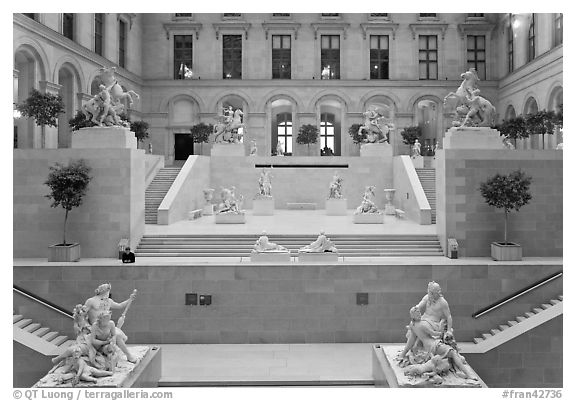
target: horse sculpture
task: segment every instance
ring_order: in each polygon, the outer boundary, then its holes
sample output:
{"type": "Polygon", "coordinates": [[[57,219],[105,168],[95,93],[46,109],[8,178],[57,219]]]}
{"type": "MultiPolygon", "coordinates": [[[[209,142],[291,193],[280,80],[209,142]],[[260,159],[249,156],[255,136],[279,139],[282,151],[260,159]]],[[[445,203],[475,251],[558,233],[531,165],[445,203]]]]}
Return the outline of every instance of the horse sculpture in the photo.
{"type": "Polygon", "coordinates": [[[358,128],[358,133],[366,132],[366,142],[371,143],[376,143],[389,142],[389,133],[394,127],[389,118],[385,117],[386,109],[372,105],[368,107],[367,111],[363,113],[364,118],[364,123],[358,128]]]}
{"type": "Polygon", "coordinates": [[[115,77],[116,67],[110,67],[108,68],[100,68],[100,78],[103,84],[107,89],[110,93],[113,103],[120,102],[126,99],[128,100],[128,108],[133,104],[133,96],[137,99],[140,98],[138,94],[132,90],[126,91],[122,88],[118,82],[115,77]]]}
{"type": "Polygon", "coordinates": [[[456,119],[452,125],[461,127],[468,126],[475,126],[484,127],[491,126],[494,121],[496,110],[490,101],[479,95],[480,91],[477,87],[477,84],[480,80],[474,68],[470,68],[467,72],[460,74],[463,81],[457,90],[446,95],[444,99],[444,105],[447,104],[448,99],[456,99],[456,110],[455,115],[456,119]]]}
{"type": "Polygon", "coordinates": [[[241,109],[236,109],[231,116],[231,106],[226,110],[230,110],[225,114],[218,116],[218,122],[214,126],[214,142],[221,142],[240,143],[246,128],[242,121],[243,113],[241,109]],[[242,134],[237,133],[239,128],[243,128],[242,134]]]}

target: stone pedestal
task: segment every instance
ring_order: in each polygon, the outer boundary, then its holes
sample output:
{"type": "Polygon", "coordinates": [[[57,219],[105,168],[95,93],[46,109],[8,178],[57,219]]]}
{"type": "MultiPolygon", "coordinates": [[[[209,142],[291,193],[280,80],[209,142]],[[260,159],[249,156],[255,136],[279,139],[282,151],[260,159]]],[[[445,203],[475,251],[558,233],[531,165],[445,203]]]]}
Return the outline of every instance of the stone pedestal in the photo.
{"type": "Polygon", "coordinates": [[[212,147],[211,152],[211,156],[224,156],[245,157],[245,149],[243,143],[215,143],[212,147]]]}
{"type": "Polygon", "coordinates": [[[392,146],[387,143],[367,143],[361,145],[360,150],[360,157],[376,157],[391,158],[393,153],[392,146]]]}
{"type": "Polygon", "coordinates": [[[345,216],[347,213],[347,199],[327,199],[326,202],[326,214],[328,215],[332,215],[345,216]]]}
{"type": "Polygon", "coordinates": [[[215,223],[218,224],[245,224],[246,221],[244,213],[240,214],[230,213],[223,213],[221,214],[215,214],[215,223]]]}
{"type": "Polygon", "coordinates": [[[411,159],[414,166],[414,168],[424,168],[424,160],[423,156],[411,156],[411,159]]]}
{"type": "Polygon", "coordinates": [[[259,197],[253,200],[253,215],[265,216],[269,216],[274,215],[274,197],[259,197]]]}
{"type": "Polygon", "coordinates": [[[384,189],[385,195],[387,202],[385,206],[384,213],[387,215],[395,215],[396,213],[396,209],[392,202],[394,197],[395,191],[395,189],[384,189]]]}
{"type": "Polygon", "coordinates": [[[321,263],[334,262],[338,262],[339,255],[338,252],[298,252],[298,262],[300,263],[304,262],[305,263],[321,263]]]}
{"type": "Polygon", "coordinates": [[[207,204],[203,207],[202,212],[202,214],[205,215],[213,215],[214,213],[214,204],[207,204]]]}
{"type": "Polygon", "coordinates": [[[504,149],[504,146],[498,130],[487,127],[451,127],[445,134],[443,142],[443,149],[504,149]]]}
{"type": "Polygon", "coordinates": [[[72,133],[71,144],[71,148],[81,149],[84,148],[114,148],[137,149],[137,140],[134,133],[127,128],[121,127],[86,127],[72,133]]]}
{"type": "Polygon", "coordinates": [[[250,257],[250,262],[291,262],[291,257],[290,252],[258,252],[252,251],[250,257]]]}
{"type": "Polygon", "coordinates": [[[384,215],[381,213],[361,213],[359,214],[354,214],[353,217],[353,223],[358,224],[383,224],[384,222],[384,215]]]}

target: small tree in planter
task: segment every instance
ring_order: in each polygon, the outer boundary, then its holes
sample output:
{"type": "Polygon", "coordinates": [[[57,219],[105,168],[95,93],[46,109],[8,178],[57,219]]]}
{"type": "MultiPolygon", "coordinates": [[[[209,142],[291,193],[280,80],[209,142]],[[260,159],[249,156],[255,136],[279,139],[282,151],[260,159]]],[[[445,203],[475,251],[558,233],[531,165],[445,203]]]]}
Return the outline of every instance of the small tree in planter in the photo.
{"type": "Polygon", "coordinates": [[[193,126],[190,130],[190,135],[194,143],[200,143],[201,149],[201,153],[203,153],[203,143],[207,143],[209,140],[209,138],[215,127],[211,124],[200,123],[193,126]]]}
{"type": "Polygon", "coordinates": [[[361,144],[366,140],[367,136],[365,132],[359,132],[359,128],[363,125],[361,124],[352,124],[349,129],[348,132],[352,139],[354,144],[361,144]]]}
{"type": "Polygon", "coordinates": [[[518,211],[523,206],[529,203],[532,197],[529,190],[532,178],[526,175],[520,170],[516,170],[507,175],[496,174],[481,184],[479,189],[482,195],[485,199],[488,205],[503,209],[505,217],[504,222],[504,243],[492,242],[492,257],[496,260],[521,260],[522,255],[520,245],[508,242],[507,227],[508,213],[514,210],[518,211]]]}
{"type": "Polygon", "coordinates": [[[45,147],[45,126],[57,127],[59,114],[64,113],[64,105],[61,96],[48,93],[41,93],[34,88],[27,99],[22,103],[17,104],[15,107],[24,117],[30,117],[34,118],[37,125],[41,126],[42,132],[42,147],[45,147]]]}
{"type": "Polygon", "coordinates": [[[317,143],[319,133],[319,129],[315,125],[309,124],[303,124],[299,129],[296,141],[299,144],[306,144],[308,147],[308,154],[310,154],[310,144],[317,143]]]}
{"type": "Polygon", "coordinates": [[[149,137],[149,135],[148,131],[149,125],[147,122],[140,120],[135,120],[137,121],[130,122],[130,130],[135,134],[138,143],[142,143],[145,139],[149,137]]]}
{"type": "Polygon", "coordinates": [[[500,135],[506,138],[510,139],[515,140],[528,137],[528,133],[526,129],[526,124],[525,120],[523,116],[517,116],[519,117],[512,118],[508,120],[504,120],[500,125],[496,126],[496,128],[500,133],[500,135]]]}
{"type": "Polygon", "coordinates": [[[524,117],[525,121],[526,129],[529,135],[542,135],[542,145],[544,149],[545,135],[548,134],[554,134],[555,130],[555,113],[552,111],[541,110],[534,114],[529,114],[524,117]]]}
{"type": "Polygon", "coordinates": [[[415,142],[416,139],[420,140],[422,135],[422,132],[421,127],[417,126],[412,126],[404,128],[401,132],[401,135],[405,144],[412,146],[415,142]]]}
{"type": "Polygon", "coordinates": [[[51,247],[51,256],[49,261],[77,261],[80,257],[80,248],[79,244],[68,244],[66,240],[66,233],[68,214],[72,209],[81,205],[88,186],[92,178],[89,174],[91,170],[82,159],[74,161],[71,161],[67,167],[59,163],[50,167],[50,172],[45,183],[50,189],[50,193],[46,197],[52,200],[51,207],[55,208],[61,206],[65,211],[63,234],[63,240],[62,244],[58,244],[51,247]],[[65,252],[57,248],[65,248],[65,252]]]}

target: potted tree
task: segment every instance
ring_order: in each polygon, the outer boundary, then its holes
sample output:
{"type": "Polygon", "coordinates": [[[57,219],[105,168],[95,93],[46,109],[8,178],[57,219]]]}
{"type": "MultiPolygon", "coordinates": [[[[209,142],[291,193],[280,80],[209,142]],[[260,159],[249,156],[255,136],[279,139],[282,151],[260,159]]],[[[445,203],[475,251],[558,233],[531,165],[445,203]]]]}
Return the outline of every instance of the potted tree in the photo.
{"type": "Polygon", "coordinates": [[[541,110],[533,114],[529,114],[525,116],[525,122],[527,133],[530,135],[542,135],[542,148],[544,148],[546,134],[552,135],[555,131],[555,113],[552,111],[541,110]]]}
{"type": "Polygon", "coordinates": [[[504,242],[492,242],[491,247],[491,255],[494,260],[522,260],[522,249],[520,245],[508,241],[507,229],[508,223],[508,213],[514,210],[518,211],[523,206],[529,203],[532,197],[529,190],[532,178],[528,176],[520,170],[516,170],[507,175],[496,174],[481,184],[479,189],[482,195],[485,199],[488,205],[504,210],[504,242]]]}
{"type": "Polygon", "coordinates": [[[41,126],[42,143],[42,147],[46,148],[46,139],[45,126],[57,127],[59,114],[64,113],[64,105],[61,96],[48,93],[41,93],[34,88],[27,99],[22,103],[17,104],[15,107],[24,117],[33,117],[37,125],[41,126]]]}
{"type": "Polygon", "coordinates": [[[300,126],[296,140],[298,144],[306,144],[308,147],[308,155],[310,155],[310,144],[317,143],[319,132],[319,130],[317,126],[310,124],[305,124],[300,126]]]}
{"type": "Polygon", "coordinates": [[[525,138],[528,137],[528,133],[526,129],[526,124],[525,120],[523,116],[519,116],[504,121],[499,125],[495,128],[500,132],[500,135],[508,139],[514,140],[515,147],[517,139],[525,138]]]}
{"type": "Polygon", "coordinates": [[[422,131],[420,126],[409,126],[411,127],[406,127],[401,131],[401,135],[405,144],[412,146],[415,142],[416,139],[420,140],[422,135],[422,131]]]}
{"type": "Polygon", "coordinates": [[[201,148],[200,153],[203,154],[203,143],[207,143],[215,127],[211,124],[200,123],[193,126],[190,130],[190,135],[194,143],[200,143],[201,148]]]}
{"type": "Polygon", "coordinates": [[[348,132],[353,141],[354,144],[361,144],[365,141],[367,136],[365,132],[359,132],[359,128],[363,125],[359,124],[355,123],[357,124],[352,124],[349,128],[348,132]]]}
{"type": "Polygon", "coordinates": [[[50,167],[50,172],[45,183],[50,189],[50,193],[46,197],[52,200],[51,207],[55,208],[61,206],[65,211],[62,243],[50,246],[50,251],[49,262],[70,262],[80,260],[80,245],[77,243],[68,243],[66,239],[66,233],[68,214],[72,209],[81,205],[89,183],[92,178],[89,174],[92,169],[81,159],[79,160],[71,161],[67,167],[59,163],[50,167]]]}

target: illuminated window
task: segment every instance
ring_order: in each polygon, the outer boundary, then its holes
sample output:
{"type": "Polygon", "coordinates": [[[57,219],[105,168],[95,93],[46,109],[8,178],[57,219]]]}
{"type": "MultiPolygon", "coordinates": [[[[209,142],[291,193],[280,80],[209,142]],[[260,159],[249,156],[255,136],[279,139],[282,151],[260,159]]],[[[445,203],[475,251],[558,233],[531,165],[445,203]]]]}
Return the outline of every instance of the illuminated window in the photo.
{"type": "Polygon", "coordinates": [[[321,79],[340,79],[340,35],[321,35],[321,79]]]}
{"type": "Polygon", "coordinates": [[[185,79],[188,72],[191,72],[192,68],[193,52],[192,35],[174,35],[174,79],[185,79]]]}
{"type": "Polygon", "coordinates": [[[321,121],[320,138],[321,142],[320,145],[322,152],[327,148],[331,149],[332,153],[335,154],[335,137],[334,118],[334,114],[325,113],[321,113],[321,121]]]}
{"type": "Polygon", "coordinates": [[[282,143],[282,147],[286,156],[293,154],[292,153],[292,113],[282,113],[277,115],[277,141],[282,143]]]}
{"type": "Polygon", "coordinates": [[[272,35],[272,79],[291,79],[291,35],[272,35]]]}
{"type": "Polygon", "coordinates": [[[370,79],[389,79],[389,37],[386,35],[370,35],[370,79]]]}
{"type": "Polygon", "coordinates": [[[223,79],[242,79],[242,35],[223,35],[223,79]]]}

